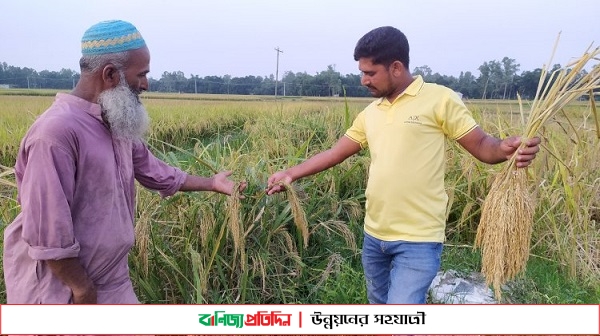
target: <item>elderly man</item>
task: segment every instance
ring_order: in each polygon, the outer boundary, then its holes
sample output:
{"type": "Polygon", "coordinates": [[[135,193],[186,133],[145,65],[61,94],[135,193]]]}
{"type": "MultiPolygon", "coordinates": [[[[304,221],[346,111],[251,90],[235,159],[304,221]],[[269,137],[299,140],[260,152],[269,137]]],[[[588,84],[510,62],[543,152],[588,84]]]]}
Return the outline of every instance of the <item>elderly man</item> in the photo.
{"type": "MultiPolygon", "coordinates": [[[[86,303],[121,304],[138,303],[129,275],[128,254],[134,243],[135,181],[165,197],[180,191],[210,191],[231,195],[236,184],[228,178],[231,172],[221,172],[209,178],[190,175],[157,159],[142,140],[148,126],[148,116],[139,99],[139,94],[148,88],[149,51],[139,31],[130,23],[122,21],[103,21],[89,28],[82,37],[81,79],[70,94],[58,93],[52,106],[35,121],[21,143],[15,167],[21,212],[5,230],[4,245],[4,272],[8,303],[35,304],[86,303]]],[[[240,183],[240,190],[245,189],[245,183],[240,183]]]]}

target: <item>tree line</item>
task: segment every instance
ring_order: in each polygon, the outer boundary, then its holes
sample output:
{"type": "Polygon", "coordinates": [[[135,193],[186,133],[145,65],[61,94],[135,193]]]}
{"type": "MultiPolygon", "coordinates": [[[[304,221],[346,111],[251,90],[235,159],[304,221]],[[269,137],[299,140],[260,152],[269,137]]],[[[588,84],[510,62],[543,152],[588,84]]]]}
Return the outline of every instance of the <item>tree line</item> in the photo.
{"type": "MultiPolygon", "coordinates": [[[[325,70],[312,75],[305,72],[285,72],[281,79],[277,79],[273,76],[257,76],[233,77],[229,75],[201,77],[193,74],[188,77],[181,71],[164,72],[159,79],[149,77],[149,90],[159,92],[198,93],[248,95],[309,96],[331,96],[370,97],[369,91],[361,85],[361,74],[347,74],[343,75],[336,71],[334,66],[330,65],[325,70]]],[[[518,93],[523,99],[530,99],[535,96],[542,71],[540,68],[519,73],[520,66],[513,58],[505,57],[501,60],[485,61],[478,69],[480,74],[476,75],[469,71],[461,72],[458,77],[439,74],[426,65],[413,68],[412,75],[422,75],[425,81],[444,85],[462,94],[465,99],[516,99],[518,93]]],[[[3,61],[0,65],[0,88],[59,89],[72,89],[78,81],[80,74],[70,69],[55,71],[44,70],[39,72],[33,69],[11,66],[3,61]]],[[[561,68],[560,64],[554,64],[550,72],[561,68]]]]}

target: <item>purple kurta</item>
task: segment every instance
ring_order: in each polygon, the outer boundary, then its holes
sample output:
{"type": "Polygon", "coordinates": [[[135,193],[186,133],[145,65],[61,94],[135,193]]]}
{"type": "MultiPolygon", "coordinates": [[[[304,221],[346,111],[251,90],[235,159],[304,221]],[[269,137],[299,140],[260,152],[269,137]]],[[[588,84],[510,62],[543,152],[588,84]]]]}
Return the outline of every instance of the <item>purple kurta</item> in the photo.
{"type": "Polygon", "coordinates": [[[128,254],[134,243],[135,179],[147,188],[158,191],[162,197],[174,194],[184,182],[187,174],[179,169],[170,166],[153,156],[142,141],[133,142],[114,139],[100,117],[100,106],[71,95],[59,93],[51,107],[36,120],[21,143],[15,167],[21,212],[5,230],[3,261],[8,303],[48,304],[73,302],[70,288],[53,275],[45,261],[77,257],[96,287],[98,294],[98,302],[107,304],[138,303],[129,277],[128,254]]]}

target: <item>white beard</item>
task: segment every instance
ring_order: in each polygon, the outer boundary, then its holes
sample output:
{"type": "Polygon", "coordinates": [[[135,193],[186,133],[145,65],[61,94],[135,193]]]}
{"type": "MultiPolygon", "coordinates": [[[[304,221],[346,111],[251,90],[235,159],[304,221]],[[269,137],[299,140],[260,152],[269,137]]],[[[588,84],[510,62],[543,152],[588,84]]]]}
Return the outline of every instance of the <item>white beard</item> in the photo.
{"type": "Polygon", "coordinates": [[[108,123],[113,137],[120,139],[131,140],[142,139],[146,133],[149,127],[149,118],[146,110],[139,100],[139,95],[133,92],[128,85],[123,72],[120,72],[120,81],[117,87],[103,91],[99,96],[98,102],[101,106],[103,119],[108,123]]]}

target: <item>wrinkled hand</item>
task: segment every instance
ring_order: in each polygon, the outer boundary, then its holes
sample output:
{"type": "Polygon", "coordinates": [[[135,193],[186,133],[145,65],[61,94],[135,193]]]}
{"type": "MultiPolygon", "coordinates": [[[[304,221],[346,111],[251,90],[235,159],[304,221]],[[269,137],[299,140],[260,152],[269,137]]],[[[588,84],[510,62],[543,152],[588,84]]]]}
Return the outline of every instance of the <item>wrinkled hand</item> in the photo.
{"type": "Polygon", "coordinates": [[[286,190],[283,183],[288,184],[292,183],[293,179],[286,171],[280,171],[273,174],[268,178],[268,182],[266,191],[267,195],[271,195],[276,193],[281,192],[286,190]]]}
{"type": "MultiPolygon", "coordinates": [[[[211,177],[212,187],[213,191],[228,195],[232,195],[233,194],[236,183],[228,178],[232,173],[232,171],[223,171],[216,174],[211,177]]],[[[241,193],[247,186],[247,181],[242,181],[239,185],[238,191],[241,193]]],[[[242,195],[240,198],[244,198],[242,195]]]]}
{"type": "Polygon", "coordinates": [[[516,151],[515,165],[519,168],[528,167],[536,156],[536,153],[539,152],[539,144],[541,143],[541,139],[539,137],[535,137],[524,141],[525,147],[519,149],[521,142],[521,137],[517,136],[514,136],[503,139],[500,145],[500,148],[506,155],[507,160],[511,158],[516,151]]]}

